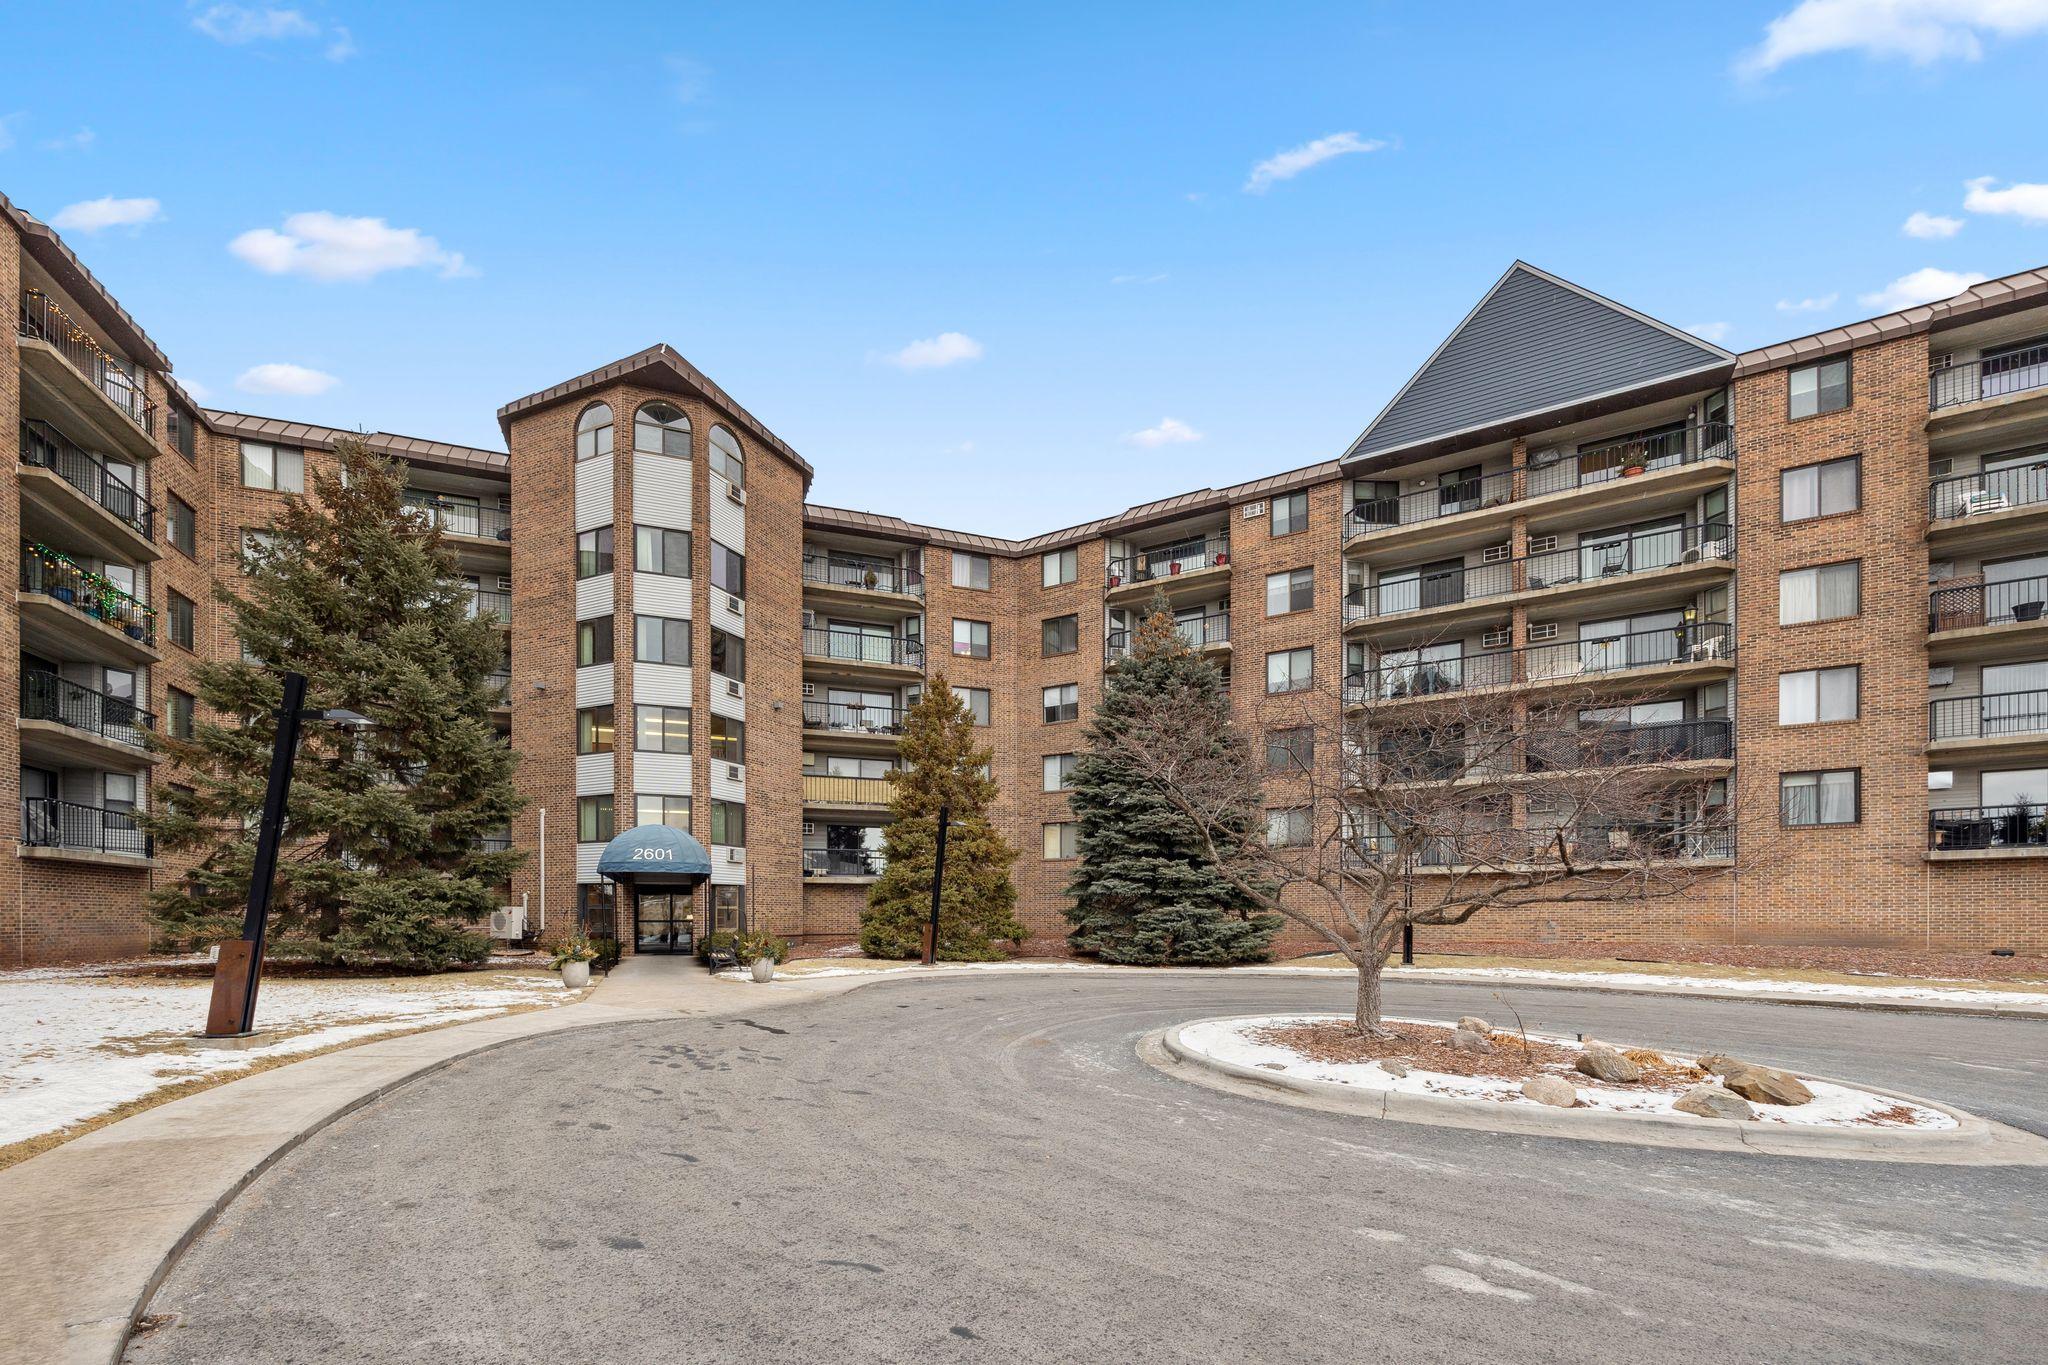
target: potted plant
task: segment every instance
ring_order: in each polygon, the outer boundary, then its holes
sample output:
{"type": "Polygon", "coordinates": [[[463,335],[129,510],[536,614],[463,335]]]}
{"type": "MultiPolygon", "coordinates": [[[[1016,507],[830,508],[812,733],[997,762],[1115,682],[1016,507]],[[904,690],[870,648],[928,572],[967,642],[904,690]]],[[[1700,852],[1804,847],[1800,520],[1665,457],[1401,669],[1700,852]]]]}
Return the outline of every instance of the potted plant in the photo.
{"type": "Polygon", "coordinates": [[[737,945],[738,956],[747,963],[751,977],[757,983],[765,984],[772,980],[779,960],[787,954],[788,948],[786,942],[765,931],[742,935],[737,945]]]}
{"type": "Polygon", "coordinates": [[[874,569],[871,567],[865,570],[862,582],[864,587],[870,590],[876,589],[879,581],[878,576],[874,569]]]}
{"type": "Polygon", "coordinates": [[[558,946],[553,953],[552,965],[561,975],[565,989],[582,989],[590,984],[591,963],[599,955],[585,937],[578,933],[558,946]]]}

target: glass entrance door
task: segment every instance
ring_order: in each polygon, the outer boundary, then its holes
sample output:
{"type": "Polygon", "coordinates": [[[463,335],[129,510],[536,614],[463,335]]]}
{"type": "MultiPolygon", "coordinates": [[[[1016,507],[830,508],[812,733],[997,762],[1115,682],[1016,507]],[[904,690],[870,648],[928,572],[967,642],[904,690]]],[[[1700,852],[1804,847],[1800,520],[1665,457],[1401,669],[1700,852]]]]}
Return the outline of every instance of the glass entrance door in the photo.
{"type": "Polygon", "coordinates": [[[695,907],[692,893],[643,890],[636,893],[636,951],[643,953],[671,953],[686,954],[694,952],[695,907]]]}

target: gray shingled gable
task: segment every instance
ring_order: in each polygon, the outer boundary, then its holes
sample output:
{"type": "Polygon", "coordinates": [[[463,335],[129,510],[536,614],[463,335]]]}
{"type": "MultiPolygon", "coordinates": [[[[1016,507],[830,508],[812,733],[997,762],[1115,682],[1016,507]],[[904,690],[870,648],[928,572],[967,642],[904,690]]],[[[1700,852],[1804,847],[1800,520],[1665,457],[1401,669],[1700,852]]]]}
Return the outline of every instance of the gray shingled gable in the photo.
{"type": "Polygon", "coordinates": [[[1732,354],[1517,260],[1348,450],[1345,459],[1359,458],[1557,408],[1578,401],[1728,363],[1732,354]]]}

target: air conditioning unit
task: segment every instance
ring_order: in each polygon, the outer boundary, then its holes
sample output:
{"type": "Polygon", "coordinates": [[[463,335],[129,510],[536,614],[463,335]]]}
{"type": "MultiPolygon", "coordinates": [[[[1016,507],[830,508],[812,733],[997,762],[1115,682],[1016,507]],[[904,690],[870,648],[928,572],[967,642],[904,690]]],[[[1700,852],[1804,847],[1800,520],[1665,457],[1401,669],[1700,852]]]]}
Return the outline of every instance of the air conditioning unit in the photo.
{"type": "Polygon", "coordinates": [[[1954,469],[1954,458],[1943,458],[1930,461],[1930,478],[1937,479],[1952,476],[1954,469]]]}
{"type": "Polygon", "coordinates": [[[1482,634],[1482,646],[1486,648],[1505,648],[1511,643],[1511,628],[1503,627],[1488,630],[1482,634]]]}
{"type": "Polygon", "coordinates": [[[727,603],[729,610],[735,614],[744,614],[743,600],[729,594],[727,596],[727,603]]]}
{"type": "Polygon", "coordinates": [[[727,775],[730,780],[737,782],[743,780],[743,769],[741,765],[728,763],[726,767],[727,775]]]}
{"type": "Polygon", "coordinates": [[[726,686],[728,695],[737,698],[743,696],[742,685],[738,680],[726,679],[726,686]]]}
{"type": "Polygon", "coordinates": [[[745,849],[736,846],[726,848],[726,862],[734,864],[745,863],[745,849]]]}
{"type": "Polygon", "coordinates": [[[489,923],[489,936],[495,940],[515,941],[525,936],[526,910],[521,906],[505,906],[491,912],[489,923]]]}
{"type": "Polygon", "coordinates": [[[1554,551],[1557,547],[1557,537],[1553,535],[1530,537],[1528,544],[1528,552],[1532,554],[1539,554],[1554,551]]]}
{"type": "Polygon", "coordinates": [[[1490,564],[1508,561],[1511,557],[1511,546],[1507,544],[1486,547],[1482,552],[1482,563],[1490,564]]]}
{"type": "Polygon", "coordinates": [[[807,838],[816,834],[816,826],[814,822],[802,821],[801,834],[807,838]]]}
{"type": "Polygon", "coordinates": [[[1242,505],[1240,518],[1248,520],[1254,519],[1265,514],[1268,505],[1263,502],[1253,502],[1242,505]]]}
{"type": "Polygon", "coordinates": [[[1529,641],[1536,642],[1554,640],[1557,634],[1558,626],[1556,622],[1530,624],[1527,633],[1529,641]]]}
{"type": "Polygon", "coordinates": [[[734,504],[744,506],[746,499],[745,489],[741,485],[727,483],[726,497],[734,504]]]}
{"type": "Polygon", "coordinates": [[[1552,446],[1538,451],[1529,457],[1529,462],[1532,468],[1543,469],[1554,466],[1562,460],[1564,453],[1562,447],[1552,446]]]}
{"type": "Polygon", "coordinates": [[[801,696],[805,699],[811,699],[815,697],[815,683],[811,682],[804,682],[801,686],[801,696]]]}
{"type": "Polygon", "coordinates": [[[1928,681],[1930,687],[1944,687],[1952,685],[1955,679],[1955,670],[1953,666],[1931,666],[1929,670],[1928,681]]]}

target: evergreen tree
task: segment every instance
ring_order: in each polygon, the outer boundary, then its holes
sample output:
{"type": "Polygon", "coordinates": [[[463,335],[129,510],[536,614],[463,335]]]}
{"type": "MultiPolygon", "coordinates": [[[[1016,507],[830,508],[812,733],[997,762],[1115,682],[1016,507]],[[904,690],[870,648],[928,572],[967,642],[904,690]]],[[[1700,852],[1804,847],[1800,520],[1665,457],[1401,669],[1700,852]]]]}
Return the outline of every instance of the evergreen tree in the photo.
{"type": "MultiPolygon", "coordinates": [[[[1218,672],[1181,639],[1163,598],[1157,597],[1136,633],[1131,652],[1110,670],[1103,696],[1084,735],[1090,747],[1075,763],[1068,794],[1077,823],[1079,863],[1069,886],[1070,947],[1110,962],[1139,965],[1214,964],[1265,960],[1281,917],[1251,910],[1216,868],[1195,823],[1174,809],[1158,786],[1139,775],[1119,752],[1136,699],[1181,694],[1189,705],[1209,709],[1219,722],[1216,732],[1244,751],[1243,760],[1249,766],[1251,754],[1228,721],[1228,704],[1218,672]]],[[[1263,814],[1250,804],[1229,813],[1223,823],[1242,832],[1256,830],[1263,814]]]]}
{"type": "Polygon", "coordinates": [[[942,959],[980,961],[1004,958],[1000,942],[1020,943],[1028,933],[1014,915],[1016,895],[1009,869],[1019,855],[999,835],[988,814],[998,788],[987,772],[992,750],[978,742],[968,710],[941,674],[931,678],[921,699],[907,712],[900,749],[905,766],[898,772],[885,839],[886,867],[871,889],[861,922],[860,945],[873,957],[906,958],[920,956],[923,930],[929,921],[939,811],[946,806],[950,814],[936,956],[942,959]]]}
{"type": "Polygon", "coordinates": [[[269,937],[273,952],[341,964],[387,963],[432,969],[484,957],[489,940],[476,931],[524,854],[480,849],[477,839],[504,829],[523,803],[511,782],[515,758],[491,724],[491,675],[504,656],[499,632],[488,619],[472,619],[469,590],[435,528],[404,508],[402,470],[351,440],[336,444],[339,474],[312,474],[311,496],[289,500],[268,534],[247,546],[247,594],[216,588],[243,646],[242,660],[202,663],[195,671],[202,710],[190,739],[159,737],[157,745],[177,767],[168,797],[143,819],[162,851],[197,860],[188,877],[151,897],[160,936],[175,944],[200,944],[238,933],[286,669],[308,676],[307,709],[346,708],[368,717],[369,725],[348,730],[311,720],[305,725],[287,812],[269,937]]]}

